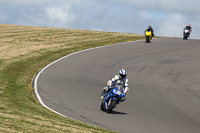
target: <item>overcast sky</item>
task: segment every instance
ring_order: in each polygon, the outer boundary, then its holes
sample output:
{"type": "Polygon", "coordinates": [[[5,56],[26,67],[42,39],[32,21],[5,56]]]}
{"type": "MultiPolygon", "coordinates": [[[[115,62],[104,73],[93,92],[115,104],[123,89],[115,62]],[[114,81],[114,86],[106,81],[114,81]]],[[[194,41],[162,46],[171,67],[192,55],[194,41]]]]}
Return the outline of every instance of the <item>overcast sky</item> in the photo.
{"type": "Polygon", "coordinates": [[[161,36],[165,36],[182,37],[183,28],[190,23],[193,31],[190,37],[196,39],[200,39],[200,0],[132,0],[0,0],[0,24],[11,24],[31,26],[48,27],[54,27],[72,29],[77,29],[94,30],[103,31],[118,32],[129,33],[144,34],[144,30],[150,25],[154,28],[155,35],[161,36]]]}

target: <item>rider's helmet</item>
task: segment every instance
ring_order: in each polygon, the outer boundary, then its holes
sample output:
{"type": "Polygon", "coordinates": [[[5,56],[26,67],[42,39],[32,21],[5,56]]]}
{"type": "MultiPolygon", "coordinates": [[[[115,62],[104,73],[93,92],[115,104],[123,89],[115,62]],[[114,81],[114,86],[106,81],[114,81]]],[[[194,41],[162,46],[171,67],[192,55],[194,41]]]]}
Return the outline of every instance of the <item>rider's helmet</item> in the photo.
{"type": "Polygon", "coordinates": [[[123,69],[122,68],[119,72],[119,75],[121,79],[122,79],[126,78],[127,72],[123,69]]]}
{"type": "Polygon", "coordinates": [[[187,26],[192,26],[190,24],[187,26]]]}
{"type": "Polygon", "coordinates": [[[150,26],[148,26],[148,29],[153,28],[150,26]]]}

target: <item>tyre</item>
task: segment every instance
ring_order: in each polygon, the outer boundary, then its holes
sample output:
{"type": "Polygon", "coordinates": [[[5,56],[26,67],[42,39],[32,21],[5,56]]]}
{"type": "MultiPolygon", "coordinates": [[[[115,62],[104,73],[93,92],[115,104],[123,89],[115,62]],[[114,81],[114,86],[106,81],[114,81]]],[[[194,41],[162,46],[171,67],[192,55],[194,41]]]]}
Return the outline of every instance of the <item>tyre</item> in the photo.
{"type": "Polygon", "coordinates": [[[146,36],[146,43],[150,42],[149,37],[150,36],[146,36]]]}
{"type": "Polygon", "coordinates": [[[115,107],[117,102],[115,101],[117,100],[112,100],[110,104],[108,109],[105,111],[108,113],[112,112],[113,108],[115,107]]]}
{"type": "Polygon", "coordinates": [[[106,111],[105,110],[103,106],[103,103],[102,101],[100,108],[102,111],[106,111]]]}
{"type": "Polygon", "coordinates": [[[187,40],[187,36],[185,34],[183,38],[183,39],[187,40]]]}

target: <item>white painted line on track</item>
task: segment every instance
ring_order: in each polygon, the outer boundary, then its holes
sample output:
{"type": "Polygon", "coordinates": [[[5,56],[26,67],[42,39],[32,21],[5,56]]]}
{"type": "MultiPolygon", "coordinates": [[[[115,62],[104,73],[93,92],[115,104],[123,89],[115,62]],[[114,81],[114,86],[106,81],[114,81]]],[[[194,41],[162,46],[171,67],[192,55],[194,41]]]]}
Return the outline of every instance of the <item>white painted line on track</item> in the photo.
{"type": "MultiPolygon", "coordinates": [[[[141,41],[144,41],[142,40],[135,40],[137,41],[126,42],[120,43],[109,45],[101,46],[93,48],[91,48],[80,51],[75,52],[60,58],[61,59],[58,59],[53,62],[49,64],[43,68],[37,73],[33,79],[33,83],[32,81],[33,84],[34,92],[36,96],[36,97],[41,105],[48,109],[48,110],[52,110],[51,111],[64,117],[68,117],[69,119],[69,117],[58,112],[52,109],[46,105],[45,105],[40,96],[38,90],[37,85],[38,79],[41,73],[50,66],[59,61],[66,58],[79,53],[91,50],[100,48],[113,46],[127,43],[133,43],[141,41]]],[[[72,117],[71,119],[73,119],[72,117]]]]}

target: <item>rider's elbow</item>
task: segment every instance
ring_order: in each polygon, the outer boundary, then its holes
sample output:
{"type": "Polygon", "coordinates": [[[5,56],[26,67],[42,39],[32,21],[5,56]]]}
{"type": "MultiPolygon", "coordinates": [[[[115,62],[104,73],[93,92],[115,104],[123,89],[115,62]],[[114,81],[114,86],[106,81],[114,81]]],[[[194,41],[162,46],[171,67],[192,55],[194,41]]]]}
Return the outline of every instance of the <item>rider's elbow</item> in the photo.
{"type": "Polygon", "coordinates": [[[125,95],[129,90],[129,87],[126,87],[124,91],[125,95]]]}

